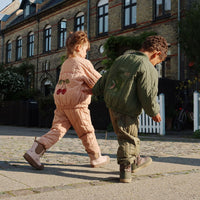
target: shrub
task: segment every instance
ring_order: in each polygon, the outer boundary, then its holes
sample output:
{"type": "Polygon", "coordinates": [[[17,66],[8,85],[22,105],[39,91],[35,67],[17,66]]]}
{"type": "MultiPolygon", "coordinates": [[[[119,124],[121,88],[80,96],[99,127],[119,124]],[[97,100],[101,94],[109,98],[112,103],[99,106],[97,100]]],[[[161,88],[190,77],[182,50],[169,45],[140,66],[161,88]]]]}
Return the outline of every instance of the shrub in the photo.
{"type": "Polygon", "coordinates": [[[14,72],[10,71],[5,71],[0,73],[0,95],[2,100],[8,100],[12,99],[12,96],[16,94],[18,92],[22,91],[25,87],[25,85],[24,78],[20,75],[14,72]]]}
{"type": "Polygon", "coordinates": [[[200,140],[200,130],[196,130],[193,135],[194,135],[195,138],[199,138],[200,140]]]}

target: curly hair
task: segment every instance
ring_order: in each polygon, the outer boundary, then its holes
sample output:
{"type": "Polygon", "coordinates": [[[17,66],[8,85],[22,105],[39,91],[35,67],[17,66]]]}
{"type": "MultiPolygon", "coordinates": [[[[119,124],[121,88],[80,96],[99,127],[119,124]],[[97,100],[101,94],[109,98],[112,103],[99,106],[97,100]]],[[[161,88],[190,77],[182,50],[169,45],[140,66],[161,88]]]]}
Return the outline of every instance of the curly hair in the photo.
{"type": "Polygon", "coordinates": [[[88,51],[90,47],[90,45],[89,40],[87,36],[87,33],[83,31],[77,31],[73,33],[73,31],[72,33],[71,31],[66,41],[67,55],[70,56],[68,55],[73,55],[76,47],[78,45],[82,45],[88,43],[88,51]]]}
{"type": "Polygon", "coordinates": [[[156,50],[161,52],[160,58],[164,61],[167,56],[168,47],[166,39],[164,37],[157,35],[153,35],[155,36],[150,36],[146,38],[146,39],[142,45],[142,50],[150,52],[154,52],[152,51],[156,50]]]}

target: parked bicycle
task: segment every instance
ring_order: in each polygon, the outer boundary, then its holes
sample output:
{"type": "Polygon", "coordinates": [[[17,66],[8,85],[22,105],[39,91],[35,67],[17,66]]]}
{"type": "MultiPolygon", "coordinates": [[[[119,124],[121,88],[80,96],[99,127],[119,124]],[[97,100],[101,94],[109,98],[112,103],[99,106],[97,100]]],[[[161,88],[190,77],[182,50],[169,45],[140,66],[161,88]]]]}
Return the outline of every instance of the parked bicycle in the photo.
{"type": "Polygon", "coordinates": [[[194,118],[193,120],[193,112],[189,112],[189,111],[183,108],[181,108],[178,114],[174,120],[173,126],[174,130],[179,131],[180,131],[187,127],[189,123],[193,122],[194,118]]]}
{"type": "Polygon", "coordinates": [[[179,107],[178,110],[177,116],[175,118],[173,122],[173,129],[177,131],[179,131],[189,127],[192,123],[194,119],[193,118],[192,104],[190,103],[189,98],[189,91],[187,86],[188,82],[186,80],[184,83],[184,90],[179,92],[179,98],[182,100],[178,103],[182,102],[182,107],[179,107]]]}

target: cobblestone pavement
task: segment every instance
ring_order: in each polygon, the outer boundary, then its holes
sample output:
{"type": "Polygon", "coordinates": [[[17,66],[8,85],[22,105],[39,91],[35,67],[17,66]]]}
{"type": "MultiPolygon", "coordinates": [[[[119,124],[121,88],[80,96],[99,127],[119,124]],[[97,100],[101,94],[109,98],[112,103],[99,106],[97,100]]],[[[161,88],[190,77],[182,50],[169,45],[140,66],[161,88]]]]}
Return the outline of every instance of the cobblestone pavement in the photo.
{"type": "Polygon", "coordinates": [[[48,129],[18,127],[4,126],[0,126],[0,199],[51,199],[94,199],[94,190],[95,192],[95,199],[101,199],[104,195],[104,199],[137,199],[152,199],[183,199],[188,200],[193,199],[200,200],[200,191],[197,186],[200,180],[200,140],[185,137],[161,136],[152,135],[148,136],[140,136],[141,142],[141,154],[147,156],[151,156],[154,162],[151,166],[140,171],[133,176],[133,180],[131,184],[124,184],[118,183],[118,167],[116,159],[116,154],[118,145],[115,133],[110,133],[100,132],[96,133],[99,144],[103,154],[111,156],[111,163],[102,168],[95,169],[89,168],[89,159],[81,142],[74,131],[70,130],[65,136],[44,154],[42,161],[45,165],[45,170],[42,171],[34,170],[24,161],[23,155],[26,150],[31,147],[35,136],[39,137],[48,131],[48,129]],[[154,185],[160,192],[152,193],[154,185]],[[113,192],[108,192],[109,188],[113,192]],[[143,188],[146,183],[148,185],[143,188]]]}

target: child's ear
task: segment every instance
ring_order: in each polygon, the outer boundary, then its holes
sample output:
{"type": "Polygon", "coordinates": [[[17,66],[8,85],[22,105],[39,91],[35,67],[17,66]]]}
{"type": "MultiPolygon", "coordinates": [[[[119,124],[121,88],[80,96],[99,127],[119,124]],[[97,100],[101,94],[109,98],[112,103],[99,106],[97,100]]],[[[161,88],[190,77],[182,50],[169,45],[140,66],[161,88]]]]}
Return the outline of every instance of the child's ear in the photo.
{"type": "Polygon", "coordinates": [[[161,51],[157,51],[157,55],[160,56],[161,55],[161,51]]]}
{"type": "Polygon", "coordinates": [[[152,58],[156,58],[157,56],[158,54],[158,56],[162,54],[161,53],[160,51],[154,51],[152,55],[152,58]]]}
{"type": "Polygon", "coordinates": [[[157,56],[157,52],[152,52],[151,57],[151,59],[153,59],[157,56]]]}
{"type": "Polygon", "coordinates": [[[75,47],[75,51],[78,52],[80,51],[80,47],[82,47],[80,45],[76,45],[75,47]]]}

